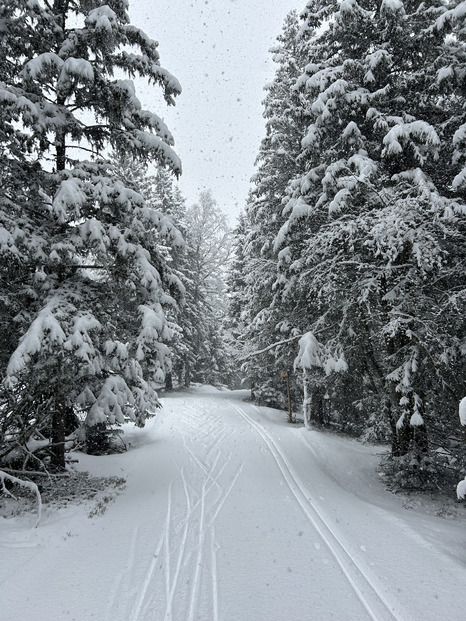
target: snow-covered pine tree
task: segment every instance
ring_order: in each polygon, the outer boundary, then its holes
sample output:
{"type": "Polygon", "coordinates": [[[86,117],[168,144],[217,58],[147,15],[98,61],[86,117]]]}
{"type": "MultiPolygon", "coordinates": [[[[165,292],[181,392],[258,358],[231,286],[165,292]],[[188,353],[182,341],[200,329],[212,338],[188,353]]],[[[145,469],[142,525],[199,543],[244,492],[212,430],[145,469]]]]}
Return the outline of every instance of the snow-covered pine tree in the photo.
{"type": "MultiPolygon", "coordinates": [[[[243,354],[261,350],[276,342],[283,340],[284,334],[290,336],[287,310],[281,305],[274,305],[274,287],[277,271],[277,255],[273,247],[273,240],[283,224],[283,201],[288,183],[302,167],[297,159],[306,125],[302,93],[294,87],[298,78],[302,73],[307,59],[305,52],[306,36],[298,37],[300,27],[297,13],[293,10],[287,16],[276,44],[271,50],[273,60],[276,64],[276,72],[273,81],[265,87],[266,93],[263,116],[266,120],[266,134],[261,143],[256,162],[256,171],[252,179],[253,186],[248,201],[246,211],[249,231],[245,241],[244,258],[245,286],[243,315],[244,331],[242,339],[248,345],[243,354]]],[[[259,357],[251,356],[245,366],[256,399],[261,403],[280,406],[284,404],[280,373],[291,369],[294,356],[292,348],[283,346],[266,352],[259,357]]]]}
{"type": "Polygon", "coordinates": [[[173,174],[169,169],[160,165],[155,167],[155,172],[150,173],[148,163],[125,153],[114,153],[112,159],[112,166],[116,175],[129,187],[137,190],[143,197],[147,205],[166,215],[164,228],[153,229],[152,246],[157,252],[162,254],[173,275],[179,278],[179,282],[175,279],[176,286],[170,288],[170,293],[176,300],[177,304],[166,309],[165,313],[172,335],[170,343],[170,359],[166,361],[165,378],[165,388],[170,391],[173,387],[172,360],[178,361],[186,352],[187,347],[183,340],[183,334],[189,331],[189,323],[186,310],[185,286],[180,287],[180,283],[186,280],[185,272],[188,272],[185,244],[166,244],[166,224],[170,222],[180,231],[184,239],[186,235],[186,225],[184,220],[186,211],[185,201],[177,184],[173,174]]]}
{"type": "MultiPolygon", "coordinates": [[[[226,361],[225,345],[220,338],[221,324],[224,314],[224,296],[217,293],[223,288],[219,267],[227,245],[224,238],[227,230],[225,219],[217,207],[209,191],[201,193],[198,204],[194,205],[187,211],[185,201],[169,170],[158,165],[153,174],[149,173],[147,164],[137,160],[125,153],[113,158],[113,166],[117,175],[128,186],[138,190],[144,197],[146,202],[171,218],[187,242],[183,247],[171,248],[163,245],[159,235],[154,230],[154,236],[172,271],[184,283],[183,296],[178,306],[166,312],[173,334],[170,350],[173,363],[173,371],[177,377],[179,385],[189,386],[191,381],[218,382],[221,376],[225,381],[225,362],[219,363],[218,358],[226,361]],[[219,252],[220,261],[213,259],[215,252],[219,252]]],[[[166,388],[173,388],[172,368],[166,374],[166,388]]]]}
{"type": "Polygon", "coordinates": [[[149,175],[152,200],[154,200],[160,210],[165,214],[171,216],[176,224],[183,228],[183,225],[186,212],[186,202],[181,192],[170,171],[161,166],[157,166],[154,174],[149,175]]]}
{"type": "Polygon", "coordinates": [[[215,383],[224,382],[229,372],[229,359],[223,332],[223,324],[227,310],[226,282],[228,265],[231,257],[231,232],[225,217],[214,199],[210,190],[205,190],[200,193],[198,202],[187,209],[185,218],[186,230],[186,259],[184,273],[186,288],[186,303],[183,311],[187,318],[184,327],[184,336],[183,340],[186,345],[185,355],[179,362],[184,383],[189,385],[189,381],[215,383]]]}
{"type": "Polygon", "coordinates": [[[312,38],[312,56],[300,83],[307,97],[307,111],[311,118],[301,155],[307,170],[292,183],[293,194],[286,208],[288,218],[276,239],[281,271],[278,283],[284,305],[290,297],[299,301],[292,325],[317,333],[323,352],[317,370],[334,406],[341,412],[346,401],[358,393],[362,406],[366,397],[374,394],[373,410],[379,422],[384,414],[390,427],[394,456],[400,456],[400,481],[409,469],[412,482],[428,475],[428,428],[433,448],[446,446],[452,418],[448,414],[459,396],[464,363],[464,275],[459,274],[465,261],[464,230],[465,207],[461,193],[461,155],[452,151],[461,144],[461,129],[464,124],[464,97],[458,75],[465,54],[458,11],[448,12],[443,2],[346,1],[338,4],[331,2],[309,2],[304,14],[312,38]]]}
{"type": "MultiPolygon", "coordinates": [[[[26,443],[33,428],[40,428],[52,441],[52,461],[63,467],[66,417],[82,411],[88,426],[132,420],[140,426],[157,405],[156,386],[163,382],[170,335],[164,309],[175,304],[169,291],[179,286],[164,257],[152,243],[154,228],[163,231],[169,243],[181,243],[180,235],[170,220],[147,204],[141,195],[116,177],[104,156],[107,148],[129,153],[142,160],[156,160],[178,173],[181,165],[172,148],[173,138],[160,117],[141,108],[131,77],[138,75],[162,89],[167,103],[172,104],[180,89],[178,81],[160,65],[157,44],[129,22],[126,0],[78,0],[74,1],[4,0],[0,8],[2,58],[0,62],[1,166],[7,180],[1,191],[0,218],[0,253],[2,280],[2,323],[9,326],[8,359],[2,358],[2,421],[8,421],[8,435],[18,446],[26,443]]],[[[12,448],[8,444],[1,449],[4,459],[12,448]]]]}
{"type": "Polygon", "coordinates": [[[110,154],[109,158],[112,174],[116,177],[127,187],[141,194],[147,203],[150,203],[149,199],[150,193],[150,182],[148,172],[148,164],[147,160],[141,160],[129,152],[115,151],[110,154]]]}
{"type": "Polygon", "coordinates": [[[241,212],[238,219],[238,224],[232,232],[232,257],[227,279],[228,301],[227,315],[229,324],[227,332],[228,346],[232,356],[232,374],[230,384],[238,388],[248,383],[244,382],[241,370],[246,344],[241,340],[245,331],[244,310],[249,302],[246,298],[246,276],[245,243],[249,228],[247,217],[245,213],[241,212]]]}
{"type": "MultiPolygon", "coordinates": [[[[179,371],[179,362],[186,355],[187,347],[184,336],[189,330],[189,323],[186,298],[187,276],[189,269],[187,265],[187,249],[184,243],[182,247],[178,246],[169,248],[169,263],[172,271],[180,280],[183,284],[182,296],[178,296],[178,304],[175,308],[171,308],[167,314],[173,333],[170,349],[171,349],[170,368],[166,373],[165,382],[165,389],[173,389],[173,374],[179,371]]],[[[149,174],[148,179],[150,185],[148,200],[159,210],[172,220],[185,240],[187,233],[185,218],[186,212],[186,202],[170,170],[162,166],[157,166],[154,174],[149,174]]]]}

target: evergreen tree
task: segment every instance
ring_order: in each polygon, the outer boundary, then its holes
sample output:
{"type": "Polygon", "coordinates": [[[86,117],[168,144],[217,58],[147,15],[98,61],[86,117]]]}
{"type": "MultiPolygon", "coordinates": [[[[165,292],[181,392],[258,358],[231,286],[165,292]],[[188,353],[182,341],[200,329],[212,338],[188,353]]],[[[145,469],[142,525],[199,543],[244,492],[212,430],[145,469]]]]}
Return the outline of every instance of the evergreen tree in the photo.
{"type": "MultiPolygon", "coordinates": [[[[1,193],[0,214],[0,251],[2,283],[7,283],[1,299],[2,323],[9,326],[6,358],[2,357],[2,433],[21,445],[34,428],[40,428],[51,436],[54,464],[64,466],[65,419],[80,410],[88,427],[132,420],[140,426],[158,404],[155,387],[163,381],[171,333],[164,311],[175,303],[171,292],[180,285],[153,239],[154,228],[163,233],[168,243],[181,243],[180,235],[169,219],[146,203],[136,189],[118,179],[103,155],[108,146],[142,160],[155,160],[180,172],[180,162],[172,148],[172,136],[159,116],[142,109],[131,80],[113,75],[141,76],[161,88],[169,105],[180,91],[178,81],[160,66],[156,43],[129,23],[126,0],[110,0],[106,5],[97,0],[58,0],[45,4],[39,1],[7,0],[0,7],[2,59],[0,63],[1,165],[6,181],[1,193]]],[[[11,447],[6,442],[1,455],[9,454],[11,447]]]]}
{"type": "Polygon", "coordinates": [[[215,383],[224,382],[229,372],[229,365],[225,337],[222,326],[227,311],[226,288],[227,269],[231,254],[231,233],[224,214],[219,209],[209,189],[200,193],[199,201],[187,210],[185,219],[186,225],[186,260],[184,273],[186,286],[186,304],[183,311],[188,319],[184,336],[187,351],[181,362],[181,369],[185,384],[189,385],[189,381],[215,383]]]}
{"type": "MultiPolygon", "coordinates": [[[[266,120],[266,134],[261,144],[256,162],[257,170],[252,180],[253,186],[247,205],[247,218],[249,231],[245,241],[244,259],[245,287],[243,315],[244,329],[242,340],[248,343],[246,354],[261,350],[293,333],[293,328],[282,305],[275,305],[274,284],[276,280],[278,258],[273,246],[274,238],[284,223],[283,212],[283,202],[289,182],[301,169],[301,164],[297,159],[300,152],[300,144],[306,128],[306,114],[303,95],[295,86],[298,78],[303,71],[306,61],[306,35],[298,36],[300,29],[297,13],[293,11],[286,17],[282,32],[277,38],[277,43],[271,50],[273,59],[277,66],[275,77],[271,84],[266,87],[263,116],[266,120]]],[[[255,398],[261,403],[278,406],[285,406],[284,391],[280,383],[280,373],[292,369],[295,352],[291,347],[280,347],[266,352],[259,357],[251,356],[245,365],[248,378],[252,384],[255,398]]]]}
{"type": "Polygon", "coordinates": [[[306,170],[291,183],[292,196],[286,207],[287,219],[274,243],[280,252],[278,285],[283,304],[294,308],[291,324],[301,332],[312,331],[319,340],[319,355],[308,378],[311,401],[318,404],[325,390],[334,409],[356,418],[352,400],[358,394],[361,407],[372,406],[377,425],[383,416],[389,425],[394,456],[402,457],[400,481],[409,469],[409,477],[420,480],[429,472],[429,441],[443,446],[453,427],[448,413],[459,398],[464,362],[464,313],[457,310],[464,305],[464,278],[458,265],[464,265],[464,205],[461,194],[461,157],[452,151],[459,143],[464,117],[461,88],[453,78],[452,54],[459,61],[464,56],[459,23],[455,24],[442,2],[361,2],[309,2],[304,13],[305,29],[312,33],[312,58],[299,82],[306,96],[310,122],[300,156],[306,170]]]}
{"type": "MultiPolygon", "coordinates": [[[[180,361],[184,359],[188,352],[188,347],[184,335],[189,333],[191,319],[186,296],[186,289],[189,285],[189,268],[187,260],[187,245],[180,245],[166,247],[167,259],[173,273],[183,285],[182,290],[178,292],[176,308],[170,308],[167,315],[173,334],[170,346],[171,351],[170,366],[166,373],[165,380],[165,388],[169,390],[173,388],[173,372],[180,374],[182,367],[180,361]]],[[[171,172],[164,167],[157,166],[154,174],[148,174],[149,187],[147,200],[170,218],[181,233],[184,241],[187,237],[186,212],[186,205],[185,200],[171,172]]]]}
{"type": "Polygon", "coordinates": [[[170,357],[166,360],[165,377],[165,389],[172,390],[173,384],[172,361],[180,359],[186,352],[186,345],[183,341],[182,334],[187,331],[188,319],[185,310],[185,286],[180,284],[185,280],[186,264],[186,245],[180,243],[168,245],[165,240],[167,223],[172,223],[180,232],[184,238],[186,234],[186,225],[184,220],[186,211],[185,202],[171,172],[162,166],[157,166],[153,174],[149,174],[147,162],[143,162],[125,153],[115,153],[112,159],[112,164],[115,174],[129,187],[133,188],[141,194],[148,205],[166,215],[165,224],[162,229],[153,229],[152,245],[157,248],[157,252],[162,253],[165,260],[175,278],[170,292],[176,300],[176,306],[166,309],[166,316],[172,335],[170,346],[170,357]]]}
{"type": "Polygon", "coordinates": [[[232,233],[232,257],[227,279],[228,303],[227,315],[229,324],[227,332],[228,348],[231,353],[233,367],[231,372],[230,385],[239,388],[244,384],[241,369],[247,343],[243,339],[246,328],[244,312],[248,302],[246,298],[246,254],[245,243],[248,231],[248,221],[245,212],[240,212],[238,224],[232,233]]]}

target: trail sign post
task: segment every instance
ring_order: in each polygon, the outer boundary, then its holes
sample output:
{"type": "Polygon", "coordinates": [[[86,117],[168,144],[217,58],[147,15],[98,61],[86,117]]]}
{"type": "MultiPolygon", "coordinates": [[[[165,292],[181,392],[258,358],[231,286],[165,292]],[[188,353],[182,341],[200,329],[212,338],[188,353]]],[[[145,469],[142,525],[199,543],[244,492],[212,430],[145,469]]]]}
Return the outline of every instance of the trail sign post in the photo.
{"type": "Polygon", "coordinates": [[[290,387],[289,378],[289,374],[288,372],[284,372],[280,375],[286,382],[287,389],[288,409],[288,421],[289,423],[293,423],[293,419],[291,401],[290,387]]]}

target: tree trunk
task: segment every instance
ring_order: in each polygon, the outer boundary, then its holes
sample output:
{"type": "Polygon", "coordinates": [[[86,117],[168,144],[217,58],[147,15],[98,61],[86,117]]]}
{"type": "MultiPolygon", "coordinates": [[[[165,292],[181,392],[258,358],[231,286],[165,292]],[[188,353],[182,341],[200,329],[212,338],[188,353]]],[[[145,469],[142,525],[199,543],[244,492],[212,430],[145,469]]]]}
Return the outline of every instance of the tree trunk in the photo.
{"type": "Polygon", "coordinates": [[[409,423],[409,411],[405,412],[403,421],[402,425],[397,428],[397,440],[398,456],[402,456],[406,455],[409,451],[412,445],[413,433],[413,429],[409,423]]]}
{"type": "Polygon", "coordinates": [[[310,429],[311,413],[311,409],[312,403],[311,398],[312,390],[309,378],[308,371],[305,367],[303,370],[303,410],[304,422],[305,428],[310,429]]]}
{"type": "Polygon", "coordinates": [[[386,401],[386,408],[391,430],[391,436],[392,456],[396,457],[400,457],[405,455],[412,451],[417,455],[428,453],[429,447],[427,429],[426,425],[411,426],[410,421],[411,415],[413,411],[413,403],[410,408],[405,410],[404,417],[402,425],[397,427],[398,422],[403,413],[395,408],[388,398],[386,401]]]}
{"type": "MultiPolygon", "coordinates": [[[[65,141],[66,135],[64,130],[60,130],[56,132],[55,138],[56,160],[56,168],[57,172],[65,170],[66,164],[66,145],[65,141]]],[[[56,102],[58,106],[65,106],[65,101],[64,97],[58,96],[56,102]]]]}
{"type": "Polygon", "coordinates": [[[65,170],[66,162],[66,157],[65,136],[61,133],[57,133],[55,140],[56,154],[56,170],[61,171],[65,170]]]}
{"type": "Polygon", "coordinates": [[[168,371],[165,376],[165,390],[172,390],[173,388],[173,379],[172,372],[170,371],[168,371]]]}
{"type": "Polygon", "coordinates": [[[315,424],[319,426],[324,426],[324,389],[320,386],[314,386],[312,393],[312,414],[311,421],[315,424]]]}
{"type": "Polygon", "coordinates": [[[65,469],[65,407],[61,400],[55,398],[53,407],[52,418],[51,438],[52,446],[52,465],[58,469],[65,469]]]}
{"type": "MultiPolygon", "coordinates": [[[[429,452],[429,446],[427,428],[425,424],[412,426],[412,442],[413,448],[417,455],[420,456],[429,452]]],[[[419,398],[418,409],[419,413],[424,421],[424,395],[418,393],[419,398]]],[[[414,395],[410,400],[411,411],[415,413],[415,406],[414,395]]]]}
{"type": "Polygon", "coordinates": [[[323,426],[324,422],[324,389],[316,383],[315,379],[311,376],[308,369],[304,369],[303,376],[304,399],[303,406],[305,426],[309,427],[311,423],[318,426],[323,426]]]}
{"type": "Polygon", "coordinates": [[[183,383],[184,387],[189,387],[191,382],[191,373],[190,366],[189,362],[185,362],[184,367],[184,374],[183,383]]]}
{"type": "Polygon", "coordinates": [[[393,406],[391,401],[389,397],[385,397],[382,408],[383,410],[384,416],[388,421],[390,428],[391,453],[394,458],[400,456],[400,448],[398,439],[398,435],[396,426],[397,420],[395,412],[393,410],[393,406]]]}

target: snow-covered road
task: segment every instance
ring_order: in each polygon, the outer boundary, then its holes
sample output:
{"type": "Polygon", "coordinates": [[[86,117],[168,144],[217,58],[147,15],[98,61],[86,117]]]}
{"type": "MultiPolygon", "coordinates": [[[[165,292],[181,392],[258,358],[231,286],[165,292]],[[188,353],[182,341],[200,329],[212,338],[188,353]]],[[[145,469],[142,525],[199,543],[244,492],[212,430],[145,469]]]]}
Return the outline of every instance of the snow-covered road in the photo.
{"type": "Polygon", "coordinates": [[[98,475],[127,477],[127,489],[99,516],[88,517],[89,507],[74,507],[46,516],[37,530],[27,530],[21,520],[0,522],[0,621],[167,621],[352,621],[464,621],[466,617],[466,520],[461,506],[456,520],[439,518],[420,503],[406,505],[406,500],[387,494],[375,471],[380,449],[286,424],[286,414],[243,402],[244,392],[222,392],[204,387],[192,393],[177,393],[163,399],[164,409],[142,430],[128,428],[126,434],[133,446],[126,454],[97,458],[82,456],[80,466],[98,475]]]}

